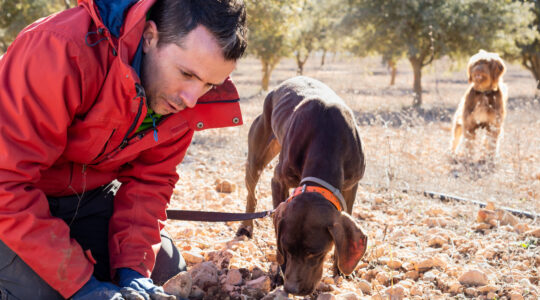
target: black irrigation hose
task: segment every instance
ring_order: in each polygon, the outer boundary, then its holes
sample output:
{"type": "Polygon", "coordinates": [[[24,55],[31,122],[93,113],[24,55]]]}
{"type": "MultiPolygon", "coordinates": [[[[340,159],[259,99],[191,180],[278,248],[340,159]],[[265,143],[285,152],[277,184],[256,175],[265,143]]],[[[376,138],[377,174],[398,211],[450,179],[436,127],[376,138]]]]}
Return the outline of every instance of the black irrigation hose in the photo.
{"type": "MultiPolygon", "coordinates": [[[[440,193],[428,191],[424,191],[423,194],[432,198],[438,198],[441,200],[454,200],[459,202],[476,204],[481,207],[486,207],[486,203],[478,201],[451,195],[448,195],[440,193]]],[[[506,207],[502,207],[502,209],[513,214],[513,215],[530,218],[531,219],[538,219],[539,215],[532,212],[518,210],[506,207]]]]}
{"type": "MultiPolygon", "coordinates": [[[[437,198],[443,201],[447,201],[452,200],[464,203],[468,203],[477,205],[482,208],[486,207],[486,203],[457,196],[451,195],[430,191],[424,191],[422,192],[414,190],[405,189],[401,189],[401,192],[406,193],[414,192],[415,193],[422,194],[427,197],[437,198]]],[[[540,215],[533,212],[523,211],[510,208],[506,207],[502,207],[503,210],[513,214],[514,215],[522,217],[526,217],[532,219],[536,219],[540,218],[540,215]]],[[[365,186],[375,187],[375,185],[371,183],[359,183],[365,186]]],[[[384,187],[380,186],[377,187],[382,188],[387,190],[389,189],[384,187]]]]}

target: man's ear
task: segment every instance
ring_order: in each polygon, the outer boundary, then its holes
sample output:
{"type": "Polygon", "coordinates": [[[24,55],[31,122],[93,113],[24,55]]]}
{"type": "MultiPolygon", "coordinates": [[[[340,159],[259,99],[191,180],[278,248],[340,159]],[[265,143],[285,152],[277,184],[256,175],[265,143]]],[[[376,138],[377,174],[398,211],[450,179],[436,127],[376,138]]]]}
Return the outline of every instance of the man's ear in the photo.
{"type": "Polygon", "coordinates": [[[143,33],[143,49],[144,53],[147,53],[152,47],[156,47],[159,39],[159,32],[158,32],[156,23],[153,21],[149,20],[147,21],[146,21],[143,33]]]}
{"type": "Polygon", "coordinates": [[[349,215],[342,212],[339,217],[328,229],[334,240],[336,250],[335,251],[337,257],[339,270],[346,275],[350,275],[354,270],[357,264],[366,251],[367,241],[367,236],[365,236],[361,229],[349,215]]]}

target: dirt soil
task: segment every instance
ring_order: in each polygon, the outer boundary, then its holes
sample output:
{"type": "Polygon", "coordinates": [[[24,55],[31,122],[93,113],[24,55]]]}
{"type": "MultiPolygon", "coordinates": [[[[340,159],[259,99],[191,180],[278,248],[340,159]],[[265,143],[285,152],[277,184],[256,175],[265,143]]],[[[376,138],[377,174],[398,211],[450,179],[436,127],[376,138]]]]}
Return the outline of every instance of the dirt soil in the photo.
{"type": "MultiPolygon", "coordinates": [[[[367,162],[365,174],[358,192],[352,216],[362,226],[369,237],[368,249],[354,273],[347,278],[333,277],[330,271],[333,257],[327,257],[322,281],[314,294],[302,299],[540,299],[540,221],[536,218],[519,217],[505,212],[505,208],[540,214],[540,104],[534,97],[536,83],[531,74],[518,65],[509,64],[504,79],[509,88],[508,113],[500,146],[500,155],[493,165],[477,163],[454,163],[449,154],[452,115],[467,86],[464,65],[447,59],[437,61],[423,71],[423,110],[413,112],[407,108],[411,103],[412,70],[406,61],[400,62],[395,86],[388,86],[391,77],[378,58],[361,59],[331,56],[324,67],[319,66],[319,57],[311,58],[303,74],[323,81],[337,92],[356,113],[367,162]],[[488,203],[484,209],[472,202],[446,201],[424,195],[428,191],[488,203]]],[[[168,221],[166,227],[187,260],[193,285],[189,294],[190,299],[293,299],[282,290],[275,256],[276,244],[271,219],[257,219],[253,239],[234,238],[239,222],[219,223],[168,221]]],[[[175,188],[170,206],[178,209],[230,212],[243,212],[245,208],[244,166],[247,153],[247,133],[254,118],[261,113],[265,93],[259,91],[260,63],[254,58],[244,58],[233,75],[241,96],[244,126],[214,130],[197,133],[184,161],[178,168],[180,179],[175,188]]],[[[259,211],[272,209],[270,183],[275,160],[263,172],[257,190],[259,211]]],[[[273,73],[271,87],[296,74],[293,60],[283,60],[273,73]]]]}

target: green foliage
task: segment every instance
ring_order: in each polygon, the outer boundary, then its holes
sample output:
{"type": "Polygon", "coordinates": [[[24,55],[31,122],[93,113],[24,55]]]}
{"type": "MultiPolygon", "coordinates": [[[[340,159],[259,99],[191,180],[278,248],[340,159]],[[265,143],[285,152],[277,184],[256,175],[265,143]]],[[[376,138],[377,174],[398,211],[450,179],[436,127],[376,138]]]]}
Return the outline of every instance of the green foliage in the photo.
{"type": "Polygon", "coordinates": [[[327,51],[331,36],[335,34],[334,29],[340,18],[344,12],[341,11],[343,7],[341,0],[301,0],[296,10],[298,18],[291,30],[291,45],[297,60],[297,64],[300,75],[301,74],[305,63],[312,51],[319,49],[327,51]]]}
{"type": "Polygon", "coordinates": [[[517,40],[515,44],[518,49],[516,56],[514,51],[510,53],[522,60],[521,61],[522,65],[531,71],[537,82],[537,89],[540,90],[540,0],[524,0],[524,2],[530,5],[530,10],[534,17],[533,21],[529,24],[530,31],[534,31],[535,35],[531,38],[527,39],[517,40]]]}
{"type": "Polygon", "coordinates": [[[390,60],[404,56],[408,58],[415,71],[415,105],[421,104],[421,68],[427,65],[437,58],[447,55],[457,57],[469,56],[481,49],[492,51],[501,51],[515,46],[513,41],[530,38],[530,29],[527,27],[532,17],[529,11],[529,6],[521,3],[504,0],[485,1],[481,0],[450,0],[444,1],[432,0],[349,0],[350,12],[343,20],[342,25],[346,30],[353,31],[357,39],[355,43],[349,44],[349,49],[354,53],[362,55],[375,52],[381,54],[385,59],[390,60]]]}
{"type": "Polygon", "coordinates": [[[267,90],[270,74],[281,58],[288,56],[291,52],[290,42],[287,35],[296,14],[294,10],[295,1],[279,0],[246,0],[247,16],[247,21],[249,32],[249,36],[248,51],[260,60],[263,66],[262,90],[267,90]]]}
{"type": "Polygon", "coordinates": [[[52,2],[45,0],[0,0],[0,52],[5,52],[7,48],[21,30],[28,25],[38,19],[65,8],[70,4],[69,0],[52,2]]]}

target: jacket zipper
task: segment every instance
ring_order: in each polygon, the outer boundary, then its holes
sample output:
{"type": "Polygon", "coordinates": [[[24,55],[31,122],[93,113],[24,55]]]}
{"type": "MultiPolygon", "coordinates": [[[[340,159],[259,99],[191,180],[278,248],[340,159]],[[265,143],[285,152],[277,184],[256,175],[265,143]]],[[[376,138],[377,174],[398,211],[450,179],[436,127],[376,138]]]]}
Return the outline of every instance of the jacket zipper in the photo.
{"type": "Polygon", "coordinates": [[[135,83],[136,91],[137,95],[135,97],[141,98],[140,99],[140,101],[137,114],[136,117],[134,121],[130,126],[120,145],[120,149],[124,149],[127,145],[129,141],[129,137],[132,132],[134,131],[142,112],[143,107],[145,98],[146,98],[145,94],[144,89],[139,83],[135,83]]]}
{"type": "Polygon", "coordinates": [[[114,134],[116,130],[116,128],[115,128],[110,135],[106,142],[106,143],[98,155],[93,159],[91,160],[93,161],[99,158],[105,151],[110,141],[110,140],[114,134]]]}

